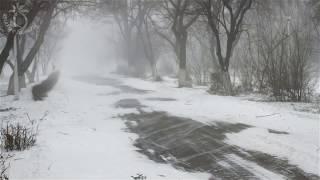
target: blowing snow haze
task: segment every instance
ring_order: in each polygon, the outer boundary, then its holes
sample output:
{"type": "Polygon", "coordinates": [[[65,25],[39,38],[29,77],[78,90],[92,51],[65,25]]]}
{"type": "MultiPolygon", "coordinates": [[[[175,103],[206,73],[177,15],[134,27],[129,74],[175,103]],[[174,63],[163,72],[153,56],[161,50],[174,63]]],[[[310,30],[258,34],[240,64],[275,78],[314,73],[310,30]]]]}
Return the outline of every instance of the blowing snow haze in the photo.
{"type": "Polygon", "coordinates": [[[68,74],[78,74],[102,73],[109,72],[114,69],[115,64],[113,42],[107,41],[114,36],[112,24],[105,24],[86,19],[79,18],[77,21],[69,20],[66,26],[67,30],[66,38],[62,40],[61,51],[58,53],[57,58],[59,66],[61,66],[63,73],[68,74]]]}
{"type": "Polygon", "coordinates": [[[319,78],[320,70],[320,0],[164,0],[159,1],[143,0],[18,0],[0,0],[0,179],[74,179],[141,180],[275,180],[320,180],[320,87],[319,78]],[[16,18],[28,23],[25,29],[15,25],[16,18]]]}

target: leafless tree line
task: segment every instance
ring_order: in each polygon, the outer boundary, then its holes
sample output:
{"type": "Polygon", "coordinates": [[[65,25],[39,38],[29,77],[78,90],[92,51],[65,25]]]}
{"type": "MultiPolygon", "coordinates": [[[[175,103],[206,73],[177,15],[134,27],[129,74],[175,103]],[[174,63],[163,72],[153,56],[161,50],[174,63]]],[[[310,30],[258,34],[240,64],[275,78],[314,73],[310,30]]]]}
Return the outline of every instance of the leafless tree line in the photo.
{"type": "Polygon", "coordinates": [[[138,61],[144,58],[149,59],[151,71],[156,72],[157,64],[161,64],[161,56],[169,51],[173,54],[177,68],[178,86],[182,87],[191,86],[192,82],[202,85],[210,85],[210,92],[232,95],[241,92],[251,92],[255,91],[269,94],[281,101],[305,101],[309,99],[314,89],[319,62],[316,48],[319,43],[319,12],[320,6],[318,1],[310,0],[303,1],[273,0],[262,1],[248,0],[166,0],[162,1],[140,0],[122,0],[112,2],[118,5],[113,14],[121,32],[123,39],[122,43],[127,46],[122,48],[127,51],[127,58],[123,58],[127,63],[129,70],[125,70],[129,75],[133,68],[144,74],[138,61]],[[135,52],[140,48],[140,57],[136,61],[133,55],[130,55],[130,48],[135,52]],[[164,51],[155,56],[153,39],[164,43],[157,43],[156,49],[164,51]],[[139,41],[144,41],[144,39],[151,42],[146,46],[150,49],[139,47],[139,41]]]}
{"type": "Polygon", "coordinates": [[[278,100],[285,101],[305,101],[309,99],[313,91],[318,71],[319,63],[317,56],[320,50],[316,48],[319,44],[320,4],[317,0],[266,0],[262,1],[252,0],[113,0],[83,0],[79,1],[65,0],[21,0],[20,2],[27,3],[29,26],[33,29],[28,33],[21,35],[7,29],[5,17],[9,15],[8,9],[14,0],[5,0],[0,10],[0,38],[4,44],[0,56],[0,73],[6,62],[12,69],[14,65],[10,60],[9,53],[13,46],[13,38],[17,37],[19,41],[18,47],[18,67],[21,87],[25,86],[25,74],[31,83],[35,76],[35,70],[41,67],[45,73],[52,55],[45,49],[52,49],[55,45],[54,41],[45,41],[45,37],[50,39],[50,26],[56,26],[59,22],[58,16],[63,15],[67,16],[75,10],[96,16],[98,20],[102,18],[111,18],[115,23],[118,30],[118,35],[113,41],[118,54],[119,64],[119,70],[129,75],[141,77],[151,74],[154,80],[160,80],[164,68],[175,70],[178,80],[178,87],[190,87],[193,83],[210,86],[210,92],[228,95],[234,95],[241,92],[258,92],[270,94],[278,100]],[[85,7],[90,11],[84,11],[80,7],[85,7]],[[171,63],[166,59],[172,59],[171,63]]]}

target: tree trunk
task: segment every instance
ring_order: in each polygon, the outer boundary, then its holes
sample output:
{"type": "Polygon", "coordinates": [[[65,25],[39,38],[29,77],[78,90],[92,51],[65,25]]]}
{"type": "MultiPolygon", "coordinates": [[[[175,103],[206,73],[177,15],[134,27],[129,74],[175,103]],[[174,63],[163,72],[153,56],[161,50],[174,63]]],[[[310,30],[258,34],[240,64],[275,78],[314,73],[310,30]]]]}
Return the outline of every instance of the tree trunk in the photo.
{"type": "Polygon", "coordinates": [[[21,73],[20,69],[23,62],[23,55],[24,55],[26,39],[24,35],[21,35],[23,36],[17,34],[16,37],[16,44],[17,50],[16,54],[18,71],[19,90],[19,92],[21,88],[26,88],[26,84],[25,77],[24,73],[21,73]]]}
{"type": "Polygon", "coordinates": [[[14,91],[14,77],[13,73],[10,77],[7,91],[7,95],[14,95],[15,94],[14,91]]]}
{"type": "Polygon", "coordinates": [[[42,62],[41,71],[42,69],[42,75],[47,75],[48,73],[48,71],[50,63],[48,62],[42,62]]]}
{"type": "Polygon", "coordinates": [[[144,50],[144,53],[147,60],[149,61],[151,70],[152,72],[152,76],[153,80],[157,81],[161,80],[160,76],[158,74],[156,65],[157,63],[153,48],[153,46],[149,29],[147,21],[144,22],[145,32],[145,39],[141,31],[139,32],[141,37],[142,42],[144,50]]]}
{"type": "Polygon", "coordinates": [[[210,91],[214,92],[215,93],[226,95],[234,95],[230,75],[228,71],[223,71],[219,70],[221,71],[213,73],[211,75],[211,79],[212,85],[211,83],[210,91]]]}
{"type": "Polygon", "coordinates": [[[35,81],[35,77],[37,70],[38,63],[38,59],[37,58],[34,62],[31,73],[30,71],[27,71],[26,73],[29,80],[29,83],[34,83],[35,81]]]}
{"type": "Polygon", "coordinates": [[[31,74],[29,81],[30,83],[34,83],[35,81],[36,74],[40,74],[38,72],[39,58],[39,56],[37,56],[34,62],[31,74]]]}
{"type": "Polygon", "coordinates": [[[178,41],[178,47],[179,51],[178,52],[179,62],[179,66],[178,81],[179,87],[190,87],[191,85],[192,84],[188,81],[188,77],[186,69],[186,52],[187,36],[187,32],[181,32],[180,37],[179,36],[177,43],[178,41]]]}
{"type": "Polygon", "coordinates": [[[9,32],[5,46],[2,51],[0,55],[0,73],[1,75],[5,62],[6,62],[9,55],[10,55],[10,51],[13,47],[15,34],[14,32],[9,32]]]}
{"type": "Polygon", "coordinates": [[[30,70],[26,71],[26,73],[25,73],[29,81],[29,83],[33,83],[31,82],[32,80],[32,76],[30,71],[28,71],[30,70]]]}
{"type": "Polygon", "coordinates": [[[26,80],[25,75],[20,75],[22,76],[18,76],[19,82],[19,89],[20,87],[19,91],[21,88],[26,88],[26,80]]]}
{"type": "Polygon", "coordinates": [[[222,80],[224,91],[226,95],[234,95],[233,89],[231,81],[230,75],[228,71],[222,71],[221,74],[222,80]]]}
{"type": "MultiPolygon", "coordinates": [[[[14,89],[14,75],[13,73],[10,77],[10,78],[7,91],[7,95],[13,95],[15,94],[14,89]]],[[[20,92],[21,88],[25,88],[26,86],[25,76],[23,75],[18,77],[19,83],[19,90],[20,92]]]]}

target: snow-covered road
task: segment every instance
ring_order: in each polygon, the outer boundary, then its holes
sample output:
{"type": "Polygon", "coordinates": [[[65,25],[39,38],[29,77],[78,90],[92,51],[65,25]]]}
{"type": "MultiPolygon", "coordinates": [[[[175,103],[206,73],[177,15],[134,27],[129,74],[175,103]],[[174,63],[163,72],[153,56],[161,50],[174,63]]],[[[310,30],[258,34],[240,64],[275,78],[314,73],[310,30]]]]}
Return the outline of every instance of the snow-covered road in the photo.
{"type": "Polygon", "coordinates": [[[9,97],[1,98],[1,107],[14,107],[18,110],[0,114],[1,119],[9,120],[11,116],[20,121],[27,121],[25,112],[33,119],[37,120],[47,114],[39,127],[39,133],[36,146],[23,152],[17,152],[11,163],[10,178],[15,179],[43,179],[48,178],[59,179],[91,179],[95,178],[108,179],[129,179],[139,173],[151,179],[219,179],[319,179],[319,114],[294,111],[290,105],[271,103],[254,102],[235,97],[223,97],[210,95],[206,93],[204,88],[182,89],[176,88],[171,79],[161,83],[109,75],[107,79],[95,76],[81,77],[74,79],[62,79],[57,87],[45,102],[32,102],[28,89],[24,91],[21,100],[12,102],[9,97]]]}

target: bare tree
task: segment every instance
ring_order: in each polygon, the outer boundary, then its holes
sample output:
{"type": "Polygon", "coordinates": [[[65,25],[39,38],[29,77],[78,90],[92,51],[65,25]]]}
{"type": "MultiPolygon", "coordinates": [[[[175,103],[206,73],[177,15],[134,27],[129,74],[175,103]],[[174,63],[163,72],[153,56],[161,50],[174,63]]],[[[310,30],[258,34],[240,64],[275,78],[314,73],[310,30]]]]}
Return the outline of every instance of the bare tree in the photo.
{"type": "MultiPolygon", "coordinates": [[[[24,54],[26,40],[24,34],[21,42],[19,36],[18,37],[18,42],[19,42],[17,54],[18,69],[19,83],[19,87],[22,88],[26,87],[25,78],[25,74],[33,61],[40,47],[44,40],[45,35],[50,25],[51,20],[54,13],[54,11],[57,1],[52,1],[53,5],[52,3],[47,9],[44,16],[43,16],[41,25],[39,27],[39,32],[35,41],[31,49],[27,54],[23,60],[24,54]]],[[[9,83],[8,90],[7,94],[10,95],[14,94],[13,81],[13,75],[12,75],[9,83]]]]}
{"type": "Polygon", "coordinates": [[[190,36],[188,46],[188,66],[187,68],[193,81],[198,85],[206,85],[210,84],[210,79],[211,73],[214,69],[219,68],[218,63],[212,64],[218,61],[211,61],[216,56],[212,56],[212,39],[209,28],[207,23],[199,20],[195,24],[195,25],[190,28],[190,36]]]}
{"type": "MultiPolygon", "coordinates": [[[[1,73],[4,65],[9,55],[10,51],[13,47],[14,42],[14,38],[16,34],[16,30],[8,28],[9,20],[10,17],[11,19],[10,9],[15,1],[11,0],[4,0],[4,2],[1,2],[0,17],[0,33],[4,34],[7,38],[5,45],[0,54],[0,75],[1,73]]],[[[49,4],[50,4],[48,0],[28,0],[30,1],[25,0],[26,7],[28,10],[27,17],[28,21],[28,25],[27,27],[31,25],[33,21],[38,14],[39,12],[44,11],[46,10],[49,4]]]]}
{"type": "MultiPolygon", "coordinates": [[[[46,0],[26,0],[20,3],[26,6],[29,13],[27,14],[28,22],[27,31],[33,31],[37,31],[35,38],[31,38],[31,43],[27,34],[23,35],[17,35],[15,30],[8,30],[8,36],[6,45],[2,52],[0,56],[1,57],[0,62],[6,61],[10,51],[13,46],[13,40],[15,36],[17,36],[18,42],[17,60],[18,72],[20,88],[26,87],[25,78],[25,74],[34,60],[43,42],[44,42],[45,36],[50,26],[52,20],[60,14],[70,11],[78,7],[91,5],[91,3],[94,3],[94,0],[79,1],[71,0],[54,0],[50,1],[46,0]],[[30,44],[33,43],[30,48],[29,52],[25,52],[26,47],[26,43],[30,44]],[[36,21],[39,23],[32,23],[36,21]],[[31,28],[28,29],[28,27],[33,27],[31,28]]],[[[12,75],[9,83],[8,90],[8,94],[13,94],[13,75],[12,75]]],[[[12,0],[11,3],[15,3],[12,0]]],[[[3,12],[8,13],[9,12],[3,12]]]]}
{"type": "Polygon", "coordinates": [[[146,58],[150,64],[151,72],[152,72],[152,76],[154,80],[160,80],[160,76],[158,74],[156,64],[157,66],[157,58],[158,56],[154,49],[155,45],[156,47],[157,40],[155,37],[154,26],[152,26],[152,20],[150,19],[150,15],[151,17],[154,9],[160,6],[158,6],[161,2],[152,1],[146,0],[138,0],[138,20],[136,25],[137,27],[137,37],[139,37],[142,43],[144,53],[146,58]]]}
{"type": "Polygon", "coordinates": [[[123,0],[119,1],[114,1],[112,6],[113,16],[118,26],[120,34],[120,39],[118,44],[120,44],[119,48],[124,60],[126,60],[126,67],[120,71],[126,71],[124,73],[134,76],[144,76],[145,72],[145,61],[143,53],[143,48],[141,39],[140,34],[143,23],[144,17],[146,12],[146,8],[142,4],[141,0],[123,0]]]}
{"type": "Polygon", "coordinates": [[[174,35],[175,39],[174,47],[177,58],[179,62],[179,70],[178,75],[179,83],[179,87],[183,87],[192,85],[188,82],[187,67],[187,47],[188,33],[188,29],[198,18],[200,14],[197,4],[190,0],[170,0],[164,2],[164,6],[167,12],[168,17],[171,22],[171,29],[174,35]]]}
{"type": "Polygon", "coordinates": [[[253,0],[237,0],[233,1],[229,0],[205,0],[200,2],[204,8],[204,12],[207,19],[209,25],[215,38],[216,44],[216,55],[220,66],[221,74],[221,79],[225,93],[231,96],[233,93],[231,81],[229,73],[229,69],[230,61],[232,56],[233,50],[239,39],[242,31],[243,21],[244,23],[244,17],[246,13],[251,7],[253,0]],[[222,46],[225,45],[225,47],[222,46]]]}

